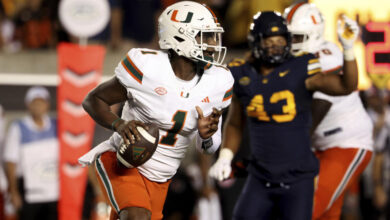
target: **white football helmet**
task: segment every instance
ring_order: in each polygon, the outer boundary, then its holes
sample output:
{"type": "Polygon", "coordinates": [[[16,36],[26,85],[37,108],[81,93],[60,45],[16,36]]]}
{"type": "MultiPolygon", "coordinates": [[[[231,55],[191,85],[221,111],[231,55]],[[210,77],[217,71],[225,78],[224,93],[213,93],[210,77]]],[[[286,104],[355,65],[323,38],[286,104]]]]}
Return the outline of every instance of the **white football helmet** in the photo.
{"type": "Polygon", "coordinates": [[[323,33],[324,35],[325,22],[323,17],[321,13],[317,7],[313,4],[307,3],[298,3],[286,8],[283,15],[287,21],[287,25],[288,29],[291,33],[293,38],[291,52],[295,55],[299,55],[303,52],[315,53],[319,50],[319,46],[324,42],[323,33]],[[302,41],[297,42],[293,39],[297,39],[301,38],[302,41]]]}
{"type": "Polygon", "coordinates": [[[223,47],[221,41],[221,35],[224,31],[218,22],[213,12],[206,6],[195,2],[186,1],[182,1],[171,5],[163,11],[158,20],[159,45],[161,49],[173,49],[178,55],[186,57],[195,61],[202,61],[209,64],[218,65],[222,65],[224,59],[226,54],[226,47],[223,47]],[[213,52],[211,57],[209,53],[204,53],[205,50],[210,51],[210,48],[213,52]],[[215,43],[210,43],[210,37],[215,43]],[[195,37],[199,36],[198,41],[195,37]]]}

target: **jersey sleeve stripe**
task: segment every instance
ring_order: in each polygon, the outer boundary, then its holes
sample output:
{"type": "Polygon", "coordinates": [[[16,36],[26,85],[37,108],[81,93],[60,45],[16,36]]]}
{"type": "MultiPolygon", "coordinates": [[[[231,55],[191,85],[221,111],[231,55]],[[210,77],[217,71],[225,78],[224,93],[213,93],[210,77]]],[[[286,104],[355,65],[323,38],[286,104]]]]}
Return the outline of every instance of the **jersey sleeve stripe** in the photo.
{"type": "Polygon", "coordinates": [[[142,84],[143,74],[132,61],[127,55],[126,58],[123,59],[122,64],[123,66],[126,70],[135,80],[141,84],[142,84]]]}
{"type": "Polygon", "coordinates": [[[311,59],[307,62],[310,64],[317,63],[319,62],[319,59],[317,58],[313,59],[311,59]]]}
{"type": "Polygon", "coordinates": [[[337,66],[335,67],[325,71],[322,72],[326,73],[337,73],[341,72],[342,68],[342,66],[337,66]]]}
{"type": "Polygon", "coordinates": [[[233,87],[228,90],[226,92],[224,96],[222,101],[226,101],[232,98],[233,92],[233,87]]]}
{"type": "Polygon", "coordinates": [[[316,73],[320,73],[321,72],[321,68],[316,68],[318,69],[315,69],[308,71],[308,75],[311,75],[316,73]]]}
{"type": "Polygon", "coordinates": [[[313,69],[321,68],[321,64],[319,63],[312,63],[314,64],[309,64],[308,67],[308,71],[315,70],[313,69]]]}

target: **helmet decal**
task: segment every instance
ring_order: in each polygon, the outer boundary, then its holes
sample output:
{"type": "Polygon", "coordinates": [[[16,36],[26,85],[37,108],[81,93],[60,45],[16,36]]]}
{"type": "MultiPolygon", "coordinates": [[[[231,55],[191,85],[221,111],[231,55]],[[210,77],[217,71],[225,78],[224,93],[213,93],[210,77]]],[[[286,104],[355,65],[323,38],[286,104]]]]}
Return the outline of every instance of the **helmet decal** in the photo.
{"type": "Polygon", "coordinates": [[[312,15],[311,14],[311,18],[314,24],[317,24],[317,22],[314,16],[312,15]]]}
{"type": "Polygon", "coordinates": [[[204,4],[202,5],[204,6],[209,10],[212,15],[214,19],[215,23],[218,23],[218,20],[215,14],[210,8],[210,7],[204,4]]]}
{"type": "Polygon", "coordinates": [[[185,20],[183,21],[178,21],[176,18],[178,11],[179,10],[174,10],[172,13],[171,20],[175,22],[188,23],[192,20],[193,14],[192,12],[188,12],[185,20]]]}
{"type": "Polygon", "coordinates": [[[276,26],[273,26],[271,29],[272,32],[278,32],[279,30],[280,29],[276,26]]]}
{"type": "Polygon", "coordinates": [[[290,9],[292,10],[289,10],[288,14],[286,19],[288,23],[290,23],[294,14],[297,10],[298,8],[304,4],[306,3],[302,2],[297,4],[292,8],[290,9]]]}

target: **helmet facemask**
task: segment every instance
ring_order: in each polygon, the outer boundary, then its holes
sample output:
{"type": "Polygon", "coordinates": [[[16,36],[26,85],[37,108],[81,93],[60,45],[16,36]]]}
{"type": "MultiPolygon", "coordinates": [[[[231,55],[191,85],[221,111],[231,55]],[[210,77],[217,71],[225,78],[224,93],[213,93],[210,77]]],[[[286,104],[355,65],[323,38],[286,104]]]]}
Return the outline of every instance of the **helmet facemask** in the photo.
{"type": "Polygon", "coordinates": [[[309,49],[308,46],[311,45],[307,43],[309,40],[309,35],[305,33],[298,32],[294,32],[293,34],[292,32],[292,36],[291,53],[296,56],[297,56],[301,55],[309,49]]]}
{"type": "Polygon", "coordinates": [[[279,13],[271,11],[267,11],[258,13],[254,16],[253,21],[250,27],[250,31],[248,37],[248,41],[254,57],[255,58],[262,63],[269,65],[278,65],[282,63],[287,60],[290,56],[291,42],[291,36],[287,29],[285,20],[279,13]],[[271,39],[270,37],[276,37],[276,36],[284,38],[285,44],[283,45],[278,38],[271,39]]]}
{"type": "Polygon", "coordinates": [[[218,65],[222,65],[224,59],[226,55],[226,47],[222,47],[222,37],[223,29],[221,28],[219,29],[199,30],[197,35],[195,38],[194,48],[191,52],[191,57],[199,62],[202,62],[206,64],[218,65]]]}
{"type": "Polygon", "coordinates": [[[286,41],[286,45],[282,45],[278,46],[277,45],[267,46],[264,42],[267,37],[260,36],[256,37],[252,36],[254,35],[250,35],[249,34],[248,39],[252,48],[252,51],[255,58],[258,59],[267,64],[276,65],[278,65],[284,62],[290,55],[291,43],[291,39],[290,35],[278,35],[284,37],[286,41]],[[272,49],[272,53],[271,55],[271,51],[272,49]]]}

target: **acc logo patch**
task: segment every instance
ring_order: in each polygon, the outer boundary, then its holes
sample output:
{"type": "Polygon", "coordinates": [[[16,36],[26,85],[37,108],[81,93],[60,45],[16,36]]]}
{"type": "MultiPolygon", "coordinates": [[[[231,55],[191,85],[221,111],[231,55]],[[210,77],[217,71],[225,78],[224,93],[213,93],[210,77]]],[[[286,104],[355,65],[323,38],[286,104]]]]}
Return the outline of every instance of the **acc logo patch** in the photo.
{"type": "Polygon", "coordinates": [[[250,78],[246,76],[243,77],[239,79],[239,84],[243,86],[246,86],[250,84],[250,78]]]}
{"type": "Polygon", "coordinates": [[[167,90],[163,87],[158,87],[154,89],[154,90],[157,94],[162,96],[163,95],[167,94],[167,90]]]}

